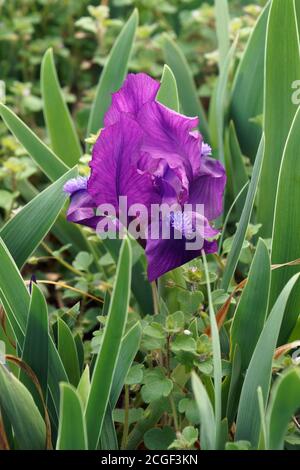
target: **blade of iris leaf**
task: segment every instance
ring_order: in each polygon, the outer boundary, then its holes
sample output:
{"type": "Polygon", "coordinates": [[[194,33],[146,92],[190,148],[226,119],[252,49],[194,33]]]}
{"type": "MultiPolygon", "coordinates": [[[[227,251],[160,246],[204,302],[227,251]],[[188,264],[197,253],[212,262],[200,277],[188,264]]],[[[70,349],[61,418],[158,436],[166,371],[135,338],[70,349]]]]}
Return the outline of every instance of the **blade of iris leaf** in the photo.
{"type": "Polygon", "coordinates": [[[222,69],[225,63],[226,58],[228,54],[230,46],[229,29],[229,21],[230,23],[228,3],[227,0],[215,0],[216,29],[218,42],[219,59],[220,69],[222,69]]]}
{"type": "Polygon", "coordinates": [[[1,411],[0,424],[0,428],[1,450],[13,450],[15,445],[14,443],[14,439],[13,430],[8,418],[5,412],[2,407],[1,411]]]}
{"type": "Polygon", "coordinates": [[[206,390],[199,377],[193,372],[192,375],[192,386],[200,418],[200,432],[201,450],[215,450],[216,442],[216,424],[214,412],[211,402],[206,390]]]}
{"type": "Polygon", "coordinates": [[[61,90],[54,61],[52,47],[45,52],[42,62],[41,69],[41,89],[44,106],[43,108],[47,129],[49,133],[52,147],[55,153],[67,166],[72,167],[76,165],[82,154],[80,143],[72,119],[61,90]]]}
{"type": "MultiPolygon", "coordinates": [[[[14,339],[15,339],[17,344],[21,351],[20,344],[24,343],[23,342],[24,336],[24,332],[23,332],[17,317],[15,315],[14,309],[10,302],[7,299],[5,289],[3,290],[1,287],[0,291],[0,295],[1,303],[3,307],[6,314],[6,319],[8,323],[9,327],[9,329],[12,333],[10,337],[14,339]]],[[[2,251],[2,247],[0,247],[0,254],[2,251]]]]}
{"type": "Polygon", "coordinates": [[[222,390],[224,390],[226,394],[226,416],[228,420],[229,426],[231,426],[233,422],[236,415],[242,383],[242,379],[241,372],[242,372],[241,365],[241,352],[239,347],[237,343],[232,354],[231,365],[231,373],[230,377],[226,378],[223,384],[222,390]]]}
{"type": "Polygon", "coordinates": [[[140,259],[136,262],[134,264],[132,268],[132,291],[141,309],[142,314],[153,313],[154,309],[152,292],[150,284],[147,279],[146,274],[146,263],[145,256],[146,255],[142,254],[140,259]]]}
{"type": "Polygon", "coordinates": [[[230,204],[234,199],[234,176],[232,160],[230,147],[229,140],[229,127],[225,129],[224,144],[224,153],[225,163],[226,177],[227,177],[226,181],[226,185],[224,197],[224,213],[226,213],[230,204]]]}
{"type": "Polygon", "coordinates": [[[295,1],[295,6],[296,16],[298,31],[298,36],[300,36],[300,6],[299,2],[295,1]]]}
{"type": "Polygon", "coordinates": [[[78,358],[78,362],[80,374],[82,373],[84,364],[84,353],[85,355],[84,349],[84,345],[81,337],[79,333],[78,332],[74,334],[74,340],[76,348],[76,350],[78,358]]]}
{"type": "Polygon", "coordinates": [[[262,390],[260,386],[259,386],[257,390],[257,394],[259,410],[260,414],[261,429],[258,447],[258,450],[266,450],[266,447],[268,440],[266,425],[266,418],[265,407],[262,390]]]}
{"type": "MultiPolygon", "coordinates": [[[[66,220],[66,216],[64,213],[60,213],[54,224],[51,229],[51,231],[58,239],[63,245],[69,244],[69,250],[72,254],[75,257],[79,251],[89,251],[89,243],[84,235],[80,226],[71,223],[66,220]]],[[[35,197],[40,193],[28,180],[22,180],[18,182],[17,187],[23,199],[27,202],[31,201],[35,197]]]]}
{"type": "Polygon", "coordinates": [[[256,346],[246,373],[239,404],[236,426],[236,431],[235,440],[248,440],[254,447],[258,444],[260,433],[260,413],[257,395],[257,388],[261,386],[264,403],[267,402],[270,387],[272,370],[272,362],[281,325],[288,299],[291,292],[299,278],[298,273],[291,278],[280,294],[268,318],[263,329],[256,346]]]}
{"type": "Polygon", "coordinates": [[[68,376],[70,383],[76,387],[78,385],[80,377],[78,356],[77,351],[76,345],[71,331],[67,324],[61,319],[58,319],[58,351],[60,356],[66,372],[68,376]]]}
{"type": "MultiPolygon", "coordinates": [[[[23,349],[25,334],[30,303],[30,296],[25,284],[17,267],[3,240],[0,238],[0,299],[4,307],[9,322],[13,329],[14,333],[21,354],[23,349]]],[[[64,381],[68,381],[67,376],[56,348],[50,335],[49,340],[48,388],[51,395],[57,414],[59,407],[59,382],[64,381]]]]}
{"type": "Polygon", "coordinates": [[[229,74],[237,44],[238,36],[230,48],[230,49],[226,57],[219,77],[217,82],[216,97],[212,102],[215,106],[215,111],[211,112],[215,115],[217,134],[217,141],[218,157],[220,161],[224,164],[225,163],[224,148],[224,124],[227,95],[229,74]]]}
{"type": "Polygon", "coordinates": [[[263,94],[264,74],[265,52],[266,33],[270,2],[269,2],[261,14],[253,30],[236,72],[232,90],[230,109],[230,116],[234,122],[237,134],[243,153],[248,156],[254,161],[262,134],[262,130],[258,124],[251,120],[263,114],[263,94]]]}
{"type": "Polygon", "coordinates": [[[85,417],[86,417],[88,440],[88,446],[90,450],[96,449],[100,438],[105,414],[111,390],[114,374],[120,351],[121,341],[126,323],[129,303],[131,278],[132,253],[130,243],[128,239],[124,239],[120,253],[115,282],[110,304],[101,347],[95,365],[92,378],[90,391],[86,407],[85,417]]]}
{"type": "MultiPolygon", "coordinates": [[[[15,356],[16,354],[16,348],[14,344],[10,341],[14,338],[14,334],[11,326],[9,322],[7,321],[5,325],[5,332],[4,330],[2,326],[1,325],[0,332],[0,352],[1,350],[1,340],[4,344],[4,348],[6,353],[7,354],[15,356]]],[[[13,363],[10,363],[10,370],[15,374],[13,375],[17,376],[19,372],[19,370],[18,366],[13,363]]],[[[5,307],[3,304],[2,306],[5,311],[5,307]]],[[[0,293],[0,297],[1,299],[1,295],[0,293]]]]}
{"type": "Polygon", "coordinates": [[[228,210],[228,211],[224,220],[221,236],[219,240],[219,247],[218,254],[221,255],[224,237],[226,233],[226,229],[230,219],[230,217],[237,203],[244,193],[249,184],[249,180],[242,188],[236,197],[228,210]]]}
{"type": "Polygon", "coordinates": [[[14,328],[14,333],[20,349],[22,350],[25,334],[27,322],[27,317],[29,309],[30,301],[29,293],[24,283],[20,273],[3,240],[0,237],[0,257],[1,261],[0,266],[0,290],[1,300],[3,303],[5,308],[9,307],[7,312],[8,319],[13,327],[17,325],[18,329],[14,328]]]}
{"type": "Polygon", "coordinates": [[[264,241],[261,238],[258,243],[255,255],[251,265],[246,286],[244,288],[237,308],[234,316],[231,328],[231,343],[232,353],[237,344],[239,345],[241,357],[241,367],[243,372],[247,369],[259,337],[264,325],[267,313],[269,296],[271,272],[271,264],[268,249],[264,241]]]}
{"type": "MultiPolygon", "coordinates": [[[[248,181],[248,177],[243,159],[243,158],[233,122],[231,122],[229,128],[229,146],[231,161],[231,170],[233,174],[232,183],[233,181],[233,187],[234,197],[236,198],[239,193],[244,186],[248,181]]],[[[238,221],[239,220],[245,203],[245,195],[237,201],[236,209],[238,221]]]]}
{"type": "Polygon", "coordinates": [[[92,107],[89,118],[87,136],[88,136],[92,133],[97,133],[103,125],[104,116],[111,102],[111,93],[115,92],[121,87],[127,71],[128,63],[138,23],[138,11],[134,10],[132,14],[123,28],[120,34],[115,42],[108,59],[102,71],[97,89],[95,98],[92,107]]]}
{"type": "MultiPolygon", "coordinates": [[[[49,362],[48,369],[49,367],[48,374],[48,389],[51,395],[52,401],[55,408],[55,413],[58,415],[60,397],[59,388],[59,383],[63,381],[67,382],[68,378],[62,362],[51,336],[49,336],[49,362]]],[[[54,417],[51,418],[56,418],[56,416],[54,417]]]]}
{"type": "Polygon", "coordinates": [[[9,129],[41,169],[48,177],[51,181],[55,181],[68,171],[69,167],[67,166],[33,133],[29,127],[25,124],[7,107],[4,104],[0,103],[0,115],[9,129]]]}
{"type": "Polygon", "coordinates": [[[218,132],[216,116],[216,107],[217,91],[217,87],[216,85],[212,91],[212,93],[209,106],[208,115],[209,130],[210,136],[210,144],[212,148],[213,149],[217,149],[218,141],[218,132]]]}
{"type": "Polygon", "coordinates": [[[199,116],[199,126],[200,130],[207,142],[209,142],[209,130],[206,116],[197,92],[189,66],[182,52],[171,38],[166,34],[164,34],[164,38],[163,47],[165,59],[166,62],[173,72],[175,77],[178,89],[179,99],[184,114],[191,116],[199,116]]]}
{"type": "Polygon", "coordinates": [[[208,267],[205,253],[203,250],[202,255],[206,279],[208,300],[209,315],[212,341],[213,363],[214,392],[215,430],[215,448],[219,449],[221,445],[221,428],[222,406],[222,373],[221,354],[221,350],[219,332],[217,324],[213,305],[209,275],[208,267]]]}
{"type": "MultiPolygon", "coordinates": [[[[272,243],[272,264],[285,263],[295,259],[299,258],[299,240],[300,218],[298,202],[300,199],[300,187],[299,183],[300,175],[300,165],[299,156],[300,140],[299,136],[300,130],[300,107],[296,115],[287,140],[280,171],[277,193],[272,243]]],[[[300,310],[300,289],[295,289],[290,297],[284,318],[279,339],[280,344],[284,344],[288,339],[296,323],[300,310]]],[[[274,304],[276,298],[283,287],[292,275],[299,271],[299,266],[285,267],[272,272],[270,307],[274,304]]]]}
{"type": "Polygon", "coordinates": [[[49,231],[57,218],[67,199],[67,195],[63,191],[63,186],[67,180],[77,175],[77,169],[75,168],[66,173],[62,177],[39,194],[0,229],[0,236],[4,241],[13,257],[18,267],[22,267],[28,258],[34,251],[49,231]]]}
{"type": "Polygon", "coordinates": [[[116,447],[115,430],[112,418],[112,410],[115,408],[123,387],[125,379],[133,361],[138,351],[142,333],[141,325],[137,322],[124,336],[122,340],[121,347],[114,375],[110,394],[109,407],[106,412],[105,418],[101,435],[101,449],[111,450],[116,447]]]}
{"type": "Polygon", "coordinates": [[[294,6],[294,0],[288,0],[284,2],[280,0],[272,0],[267,31],[265,75],[264,121],[265,143],[265,153],[260,185],[257,220],[263,224],[260,234],[264,237],[271,237],[273,225],[276,193],[280,167],[285,143],[297,108],[292,99],[292,83],[300,77],[300,60],[298,36],[294,6]]]}
{"type": "Polygon", "coordinates": [[[56,449],[59,450],[87,450],[87,436],[82,403],[78,393],[71,384],[62,383],[60,386],[61,394],[59,428],[56,449]]]}
{"type": "Polygon", "coordinates": [[[258,150],[253,169],[252,176],[248,189],[245,205],[235,234],[231,250],[228,256],[222,282],[221,288],[227,291],[237,265],[243,244],[250,219],[253,207],[258,184],[261,172],[264,153],[264,139],[263,136],[258,150]]]}
{"type": "Polygon", "coordinates": [[[230,335],[230,341],[231,347],[230,356],[232,363],[232,372],[227,403],[227,415],[229,423],[232,423],[236,414],[241,390],[243,382],[243,374],[247,369],[259,337],[263,328],[267,314],[270,284],[271,272],[270,258],[267,247],[264,241],[260,239],[251,265],[247,283],[243,290],[241,297],[233,318],[230,335]]]}
{"type": "Polygon", "coordinates": [[[101,450],[117,450],[119,449],[117,436],[114,423],[113,416],[112,412],[113,412],[110,402],[108,402],[107,408],[104,419],[103,424],[100,441],[100,446],[101,450]]]}
{"type": "Polygon", "coordinates": [[[168,65],[164,65],[160,88],[157,95],[156,99],[161,103],[179,113],[179,100],[177,86],[175,77],[172,71],[168,65]]]}
{"type": "Polygon", "coordinates": [[[90,370],[89,365],[86,365],[86,366],[81,376],[77,389],[77,391],[81,399],[82,403],[84,407],[85,408],[88,396],[90,389],[90,370]]]}
{"type": "Polygon", "coordinates": [[[0,363],[0,405],[4,410],[14,430],[15,437],[19,447],[23,450],[44,450],[46,443],[46,431],[45,424],[39,411],[33,400],[32,396],[24,385],[0,363]]]}
{"type": "Polygon", "coordinates": [[[272,388],[270,401],[267,412],[266,422],[268,439],[268,449],[273,450],[283,450],[284,446],[284,439],[288,429],[288,426],[292,418],[300,408],[300,374],[299,369],[294,368],[284,372],[281,377],[279,377],[272,388]]]}
{"type": "MultiPolygon", "coordinates": [[[[46,301],[44,295],[37,285],[33,283],[25,335],[24,344],[22,355],[22,360],[31,367],[37,378],[42,389],[44,398],[46,399],[48,380],[48,360],[49,342],[48,311],[46,301]]],[[[20,375],[20,379],[28,389],[38,405],[40,410],[43,414],[43,410],[40,406],[40,398],[35,385],[25,372],[21,371],[20,375]]]]}
{"type": "Polygon", "coordinates": [[[142,334],[142,330],[141,326],[138,321],[124,336],[122,340],[120,352],[116,366],[111,390],[110,399],[113,410],[114,409],[120,396],[125,379],[133,361],[138,351],[141,338],[142,334]]]}

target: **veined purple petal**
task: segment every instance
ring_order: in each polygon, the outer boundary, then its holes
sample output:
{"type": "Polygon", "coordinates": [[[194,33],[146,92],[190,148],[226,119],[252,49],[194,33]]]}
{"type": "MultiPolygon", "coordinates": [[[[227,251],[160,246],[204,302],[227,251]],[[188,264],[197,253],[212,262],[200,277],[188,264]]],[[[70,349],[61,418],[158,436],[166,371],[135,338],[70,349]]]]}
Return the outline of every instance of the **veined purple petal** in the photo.
{"type": "MultiPolygon", "coordinates": [[[[201,250],[185,250],[185,239],[172,239],[170,240],[148,240],[146,247],[146,255],[148,263],[147,273],[149,281],[152,282],[164,274],[184,264],[201,255],[201,250]]],[[[217,252],[218,248],[216,240],[210,241],[205,240],[202,249],[208,254],[217,252]]]]}
{"type": "Polygon", "coordinates": [[[146,249],[146,255],[148,263],[147,273],[149,281],[152,282],[167,272],[180,266],[200,255],[200,251],[185,251],[185,239],[177,240],[174,239],[170,240],[159,240],[147,240],[146,249]]]}
{"type": "Polygon", "coordinates": [[[103,130],[96,143],[93,148],[92,159],[90,163],[91,170],[91,175],[88,181],[88,191],[97,206],[104,204],[112,204],[118,214],[119,196],[127,196],[127,201],[128,207],[136,203],[143,204],[147,207],[152,203],[159,202],[159,197],[152,183],[151,175],[147,173],[142,174],[138,172],[135,163],[137,160],[143,136],[143,132],[135,121],[126,114],[122,114],[119,121],[113,125],[103,130]]]}
{"type": "Polygon", "coordinates": [[[101,218],[98,216],[96,216],[96,205],[91,197],[85,189],[80,189],[82,190],[75,191],[71,196],[70,204],[67,211],[67,220],[72,222],[87,226],[91,228],[96,229],[97,224],[101,218]]]}
{"type": "MultiPolygon", "coordinates": [[[[213,253],[217,251],[218,247],[216,240],[207,240],[213,238],[220,232],[212,227],[211,227],[207,219],[202,215],[189,212],[176,211],[167,218],[160,222],[159,238],[155,239],[149,234],[146,246],[146,255],[148,263],[148,277],[151,282],[169,271],[176,268],[201,255],[202,248],[207,253],[213,253]],[[170,225],[170,237],[163,238],[162,224],[166,223],[170,225]],[[200,246],[195,245],[195,249],[191,249],[192,245],[187,250],[187,243],[195,243],[196,239],[196,231],[198,235],[198,242],[200,246]],[[182,236],[179,239],[178,235],[182,236]]],[[[149,231],[151,233],[151,226],[149,231]]]]}
{"type": "MultiPolygon", "coordinates": [[[[156,218],[149,209],[152,204],[167,203],[168,207],[175,205],[176,209],[161,222],[161,228],[170,227],[170,237],[149,238],[146,242],[146,254],[148,261],[148,278],[152,281],[171,269],[177,268],[201,254],[202,249],[207,253],[217,252],[217,243],[214,239],[218,233],[209,223],[221,214],[226,177],[224,168],[219,162],[210,158],[212,148],[202,141],[202,137],[197,128],[199,118],[191,118],[172,111],[156,101],[156,97],[160,84],[145,74],[129,74],[121,89],[112,95],[112,103],[104,118],[105,126],[95,144],[90,165],[92,171],[89,179],[80,177],[66,183],[64,190],[72,196],[67,215],[68,220],[95,228],[102,217],[96,215],[96,207],[111,204],[120,219],[119,196],[127,196],[127,208],[135,204],[142,204],[146,206],[151,217],[156,218]],[[191,204],[193,212],[189,215],[181,211],[185,203],[191,204]],[[195,214],[196,204],[204,204],[204,214],[195,214]],[[199,230],[197,237],[204,245],[191,245],[195,240],[195,229],[199,230]],[[179,232],[181,239],[176,238],[179,232]]],[[[147,230],[147,223],[142,224],[143,230],[147,230]]],[[[135,220],[132,214],[127,222],[135,220]]],[[[134,225],[130,228],[134,231],[134,225]]]]}
{"type": "Polygon", "coordinates": [[[184,203],[187,198],[187,191],[183,185],[183,181],[186,177],[184,167],[171,169],[165,159],[158,159],[152,158],[147,152],[143,152],[137,163],[138,171],[141,173],[149,173],[152,177],[153,183],[160,195],[163,202],[171,202],[169,203],[177,202],[184,203]]]}
{"type": "Polygon", "coordinates": [[[201,160],[201,168],[199,177],[194,180],[190,186],[189,204],[204,204],[204,209],[205,215],[208,220],[213,220],[221,215],[223,208],[223,195],[226,182],[226,176],[224,168],[220,162],[208,157],[203,157],[201,160]]]}
{"type": "Polygon", "coordinates": [[[187,192],[189,183],[200,171],[201,140],[201,135],[191,132],[193,128],[197,126],[198,122],[198,118],[190,118],[175,112],[156,102],[147,102],[141,109],[137,117],[137,120],[144,132],[142,150],[150,155],[153,159],[164,159],[172,170],[177,169],[181,172],[182,183],[187,192]]]}
{"type": "Polygon", "coordinates": [[[154,101],[160,86],[160,83],[144,73],[140,73],[136,74],[128,74],[128,75],[121,89],[115,93],[112,94],[112,103],[104,118],[105,127],[115,124],[120,118],[121,113],[129,113],[132,117],[136,117],[139,111],[144,104],[150,101],[154,101]]]}
{"type": "Polygon", "coordinates": [[[67,181],[64,186],[64,192],[71,194],[72,194],[77,191],[87,189],[87,183],[88,179],[89,178],[80,176],[76,178],[73,178],[67,181]]]}
{"type": "Polygon", "coordinates": [[[154,181],[155,185],[159,188],[159,192],[161,196],[163,203],[167,203],[172,204],[178,202],[182,204],[186,201],[187,197],[187,191],[183,184],[184,177],[185,177],[183,168],[179,168],[171,169],[165,160],[163,159],[159,160],[159,164],[155,172],[153,173],[154,177],[154,181]]]}

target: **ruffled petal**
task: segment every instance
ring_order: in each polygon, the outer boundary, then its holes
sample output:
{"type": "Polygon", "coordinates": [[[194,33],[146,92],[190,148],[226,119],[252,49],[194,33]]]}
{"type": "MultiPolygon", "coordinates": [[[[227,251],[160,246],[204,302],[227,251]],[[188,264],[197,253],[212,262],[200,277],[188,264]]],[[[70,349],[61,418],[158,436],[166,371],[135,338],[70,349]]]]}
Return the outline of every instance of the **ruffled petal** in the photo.
{"type": "Polygon", "coordinates": [[[143,73],[139,73],[137,74],[129,74],[120,90],[112,94],[112,103],[104,118],[105,127],[112,125],[120,120],[120,114],[124,112],[129,113],[132,117],[136,117],[139,111],[144,104],[150,101],[154,101],[160,86],[160,83],[143,73]]]}
{"type": "Polygon", "coordinates": [[[82,190],[86,190],[87,188],[87,184],[88,178],[86,177],[78,176],[80,177],[73,178],[67,181],[64,186],[63,190],[67,193],[72,194],[77,191],[82,190]]]}
{"type": "MultiPolygon", "coordinates": [[[[68,220],[95,228],[102,217],[96,215],[96,209],[101,205],[111,204],[120,219],[119,196],[127,196],[127,208],[135,204],[144,204],[150,213],[151,204],[167,203],[169,205],[178,204],[179,209],[164,220],[164,226],[171,227],[170,236],[167,240],[160,236],[158,240],[148,236],[146,243],[146,254],[148,261],[148,276],[151,281],[199,256],[203,250],[207,253],[217,252],[217,243],[214,239],[218,233],[209,223],[221,214],[226,177],[224,168],[219,162],[210,158],[211,148],[202,141],[202,135],[196,130],[199,118],[191,118],[172,111],[155,100],[160,84],[145,74],[129,74],[121,89],[112,95],[112,103],[104,119],[105,126],[95,144],[92,155],[90,179],[80,178],[68,181],[64,190],[70,194],[71,200],[67,215],[68,220]],[[202,242],[202,246],[192,245],[196,224],[200,219],[202,232],[197,233],[197,240],[202,242]],[[190,203],[193,210],[189,218],[182,210],[185,203],[190,203]],[[204,214],[195,214],[196,204],[204,204],[204,214]],[[181,239],[176,238],[176,231],[182,235],[181,239]]],[[[147,222],[142,229],[147,231],[147,222]]]]}
{"type": "Polygon", "coordinates": [[[143,132],[135,121],[126,114],[122,114],[118,122],[102,131],[93,149],[90,165],[92,170],[91,175],[88,181],[88,192],[98,206],[102,204],[111,204],[116,210],[117,215],[118,213],[120,196],[127,196],[127,203],[128,207],[136,203],[143,204],[147,207],[152,203],[159,203],[159,197],[155,188],[153,187],[151,175],[147,173],[141,174],[137,169],[135,164],[140,148],[143,136],[143,132]]]}
{"type": "Polygon", "coordinates": [[[70,203],[67,212],[67,220],[71,222],[87,226],[91,228],[96,229],[97,225],[101,218],[98,216],[96,216],[96,205],[91,197],[85,189],[80,189],[82,190],[74,191],[71,195],[70,203]]]}
{"type": "Polygon", "coordinates": [[[137,120],[144,132],[142,150],[150,154],[152,158],[159,159],[163,158],[167,163],[171,169],[179,168],[183,169],[181,177],[182,177],[184,186],[188,189],[188,184],[195,176],[199,174],[201,159],[201,146],[202,138],[200,133],[191,132],[198,124],[198,118],[193,118],[182,115],[173,111],[157,102],[147,102],[141,109],[137,117],[137,120]]]}
{"type": "Polygon", "coordinates": [[[203,157],[201,161],[201,168],[199,177],[194,180],[190,186],[189,203],[194,204],[204,204],[204,211],[205,215],[208,220],[213,220],[219,217],[223,210],[223,197],[226,180],[226,174],[223,165],[218,161],[208,157],[203,157]]]}

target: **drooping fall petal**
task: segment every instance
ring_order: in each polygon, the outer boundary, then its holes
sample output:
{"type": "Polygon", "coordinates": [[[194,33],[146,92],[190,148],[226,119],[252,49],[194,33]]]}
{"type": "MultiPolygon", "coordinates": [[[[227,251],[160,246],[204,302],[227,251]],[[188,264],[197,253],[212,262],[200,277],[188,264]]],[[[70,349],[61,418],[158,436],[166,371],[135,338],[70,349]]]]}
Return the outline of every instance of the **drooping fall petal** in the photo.
{"type": "Polygon", "coordinates": [[[96,214],[96,206],[93,200],[87,191],[87,178],[80,177],[69,180],[64,187],[64,191],[70,195],[70,203],[67,212],[67,220],[71,222],[77,223],[83,225],[96,229],[99,218],[96,214]]]}

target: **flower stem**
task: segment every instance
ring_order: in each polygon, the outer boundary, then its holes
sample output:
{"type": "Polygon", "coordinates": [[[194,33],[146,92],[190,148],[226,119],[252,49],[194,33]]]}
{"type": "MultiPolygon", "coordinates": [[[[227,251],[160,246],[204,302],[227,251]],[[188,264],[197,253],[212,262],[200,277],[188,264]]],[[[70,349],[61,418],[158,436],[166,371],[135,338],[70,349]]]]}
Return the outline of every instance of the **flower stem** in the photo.
{"type": "Polygon", "coordinates": [[[154,314],[157,315],[158,315],[159,311],[159,302],[157,286],[155,281],[154,280],[151,284],[153,300],[154,310],[154,314]]]}

